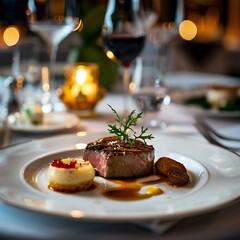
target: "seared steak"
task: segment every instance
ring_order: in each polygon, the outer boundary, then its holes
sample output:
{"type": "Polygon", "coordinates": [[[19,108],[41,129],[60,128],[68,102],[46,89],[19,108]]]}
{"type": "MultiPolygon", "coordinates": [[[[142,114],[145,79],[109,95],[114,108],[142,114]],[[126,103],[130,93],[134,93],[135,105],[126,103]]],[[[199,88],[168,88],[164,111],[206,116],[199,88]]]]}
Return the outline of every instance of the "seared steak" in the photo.
{"type": "Polygon", "coordinates": [[[117,136],[112,137],[106,137],[99,139],[96,141],[88,144],[85,150],[84,149],[83,159],[90,162],[96,170],[99,175],[106,178],[120,178],[139,177],[153,173],[154,165],[154,149],[152,145],[148,145],[142,142],[143,141],[136,140],[135,144],[131,147],[128,143],[119,141],[117,136]]]}

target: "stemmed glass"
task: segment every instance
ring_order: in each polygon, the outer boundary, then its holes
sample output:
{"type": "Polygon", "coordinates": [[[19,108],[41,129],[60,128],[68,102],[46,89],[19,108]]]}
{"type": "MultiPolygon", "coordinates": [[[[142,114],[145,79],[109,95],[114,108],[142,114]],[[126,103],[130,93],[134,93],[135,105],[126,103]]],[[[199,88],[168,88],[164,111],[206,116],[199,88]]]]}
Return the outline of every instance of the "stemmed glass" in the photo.
{"type": "Polygon", "coordinates": [[[155,24],[147,29],[147,40],[146,47],[141,59],[137,59],[140,66],[137,66],[134,75],[133,80],[132,96],[136,104],[143,113],[143,119],[144,123],[147,127],[162,128],[166,127],[166,123],[162,122],[160,118],[160,113],[162,106],[170,103],[170,96],[166,77],[167,65],[167,45],[173,37],[177,35],[179,25],[183,19],[183,0],[179,0],[174,3],[162,0],[157,1],[149,1],[153,6],[144,9],[148,19],[151,16],[157,16],[155,24]],[[153,3],[157,4],[154,7],[153,3]],[[141,73],[139,75],[139,68],[141,73]]]}
{"type": "Polygon", "coordinates": [[[167,61],[167,46],[171,39],[178,34],[178,30],[179,26],[183,20],[184,9],[184,0],[171,1],[167,2],[163,0],[160,0],[157,7],[153,5],[153,7],[147,10],[153,13],[157,13],[159,17],[156,23],[153,27],[148,30],[148,39],[155,49],[155,50],[159,55],[158,64],[159,72],[158,74],[162,81],[166,81],[167,61]],[[168,9],[168,11],[164,10],[168,9]]]}
{"type": "Polygon", "coordinates": [[[29,26],[30,30],[36,33],[47,43],[49,52],[50,60],[49,68],[50,72],[49,73],[47,68],[43,68],[42,75],[44,96],[42,99],[42,108],[43,112],[49,112],[54,110],[53,97],[53,91],[55,88],[55,84],[54,67],[56,63],[56,58],[58,47],[61,41],[71,33],[76,27],[78,23],[78,19],[75,15],[76,6],[75,5],[75,0],[61,0],[63,1],[49,0],[42,1],[34,0],[28,0],[28,9],[27,14],[29,22],[29,26]]]}
{"type": "Polygon", "coordinates": [[[143,50],[145,42],[145,33],[144,22],[141,16],[141,9],[140,0],[109,0],[105,16],[104,24],[102,30],[102,37],[104,46],[107,56],[113,57],[110,59],[116,59],[123,67],[124,98],[124,103],[123,118],[128,114],[129,82],[129,70],[131,64],[141,52],[143,50]]]}

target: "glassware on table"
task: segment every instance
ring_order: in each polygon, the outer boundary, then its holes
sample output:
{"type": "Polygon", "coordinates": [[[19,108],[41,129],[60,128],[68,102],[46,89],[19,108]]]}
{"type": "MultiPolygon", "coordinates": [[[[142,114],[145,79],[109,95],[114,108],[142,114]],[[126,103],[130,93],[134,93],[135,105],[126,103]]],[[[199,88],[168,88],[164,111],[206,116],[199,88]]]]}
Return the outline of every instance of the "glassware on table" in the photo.
{"type": "Polygon", "coordinates": [[[115,59],[120,62],[123,67],[123,74],[124,96],[124,102],[123,117],[128,116],[129,81],[129,71],[131,63],[139,56],[143,49],[145,44],[145,31],[144,22],[141,16],[141,7],[140,0],[130,0],[126,1],[118,0],[109,0],[105,16],[104,24],[102,30],[102,37],[104,46],[107,56],[110,56],[111,59],[115,59]]]}
{"type": "Polygon", "coordinates": [[[163,79],[159,78],[159,67],[155,58],[153,57],[157,55],[153,53],[150,58],[137,59],[142,62],[142,66],[143,64],[144,69],[141,74],[141,77],[134,83],[134,87],[131,90],[131,94],[134,101],[136,105],[143,114],[143,123],[146,127],[159,128],[165,128],[165,123],[161,121],[160,116],[160,112],[163,105],[168,105],[170,102],[170,97],[168,93],[168,87],[166,83],[163,79]]]}
{"type": "MultiPolygon", "coordinates": [[[[0,52],[2,48],[9,51],[12,55],[12,62],[8,65],[11,65],[11,68],[4,81],[5,86],[9,92],[10,96],[9,95],[8,110],[8,114],[9,114],[18,110],[16,95],[21,84],[21,79],[18,79],[17,76],[19,73],[19,53],[18,48],[20,43],[27,32],[27,23],[25,15],[25,12],[27,8],[27,1],[0,1],[0,9],[1,13],[0,20],[0,52]]],[[[3,64],[8,64],[8,59],[4,58],[4,56],[1,56],[1,60],[3,64]]]]}
{"type": "Polygon", "coordinates": [[[8,114],[8,105],[10,97],[10,90],[7,83],[6,82],[8,77],[4,76],[0,76],[0,131],[3,128],[4,122],[7,118],[8,114]]]}
{"type": "Polygon", "coordinates": [[[23,76],[26,83],[29,83],[35,86],[35,85],[39,85],[41,80],[41,65],[39,60],[40,46],[39,39],[35,37],[27,37],[25,40],[20,43],[19,48],[19,54],[20,52],[19,61],[19,65],[20,71],[23,76]],[[31,49],[31,51],[28,50],[31,49]]]}
{"type": "Polygon", "coordinates": [[[68,110],[76,114],[82,118],[88,118],[96,116],[95,108],[97,104],[105,95],[105,89],[99,85],[99,68],[98,64],[89,62],[79,62],[72,64],[66,64],[64,73],[65,77],[65,82],[61,90],[60,94],[60,98],[65,105],[68,110]]]}
{"type": "Polygon", "coordinates": [[[163,80],[161,81],[166,81],[166,76],[168,61],[168,45],[171,40],[178,34],[178,30],[179,26],[183,20],[184,16],[184,0],[170,1],[161,0],[157,1],[152,1],[155,5],[153,3],[152,7],[145,10],[148,14],[154,14],[159,16],[156,22],[152,27],[148,29],[148,40],[151,45],[155,48],[155,50],[159,55],[158,62],[159,60],[159,77],[163,80]]]}
{"type": "Polygon", "coordinates": [[[61,41],[69,35],[76,27],[78,23],[78,19],[75,15],[75,0],[64,0],[60,1],[52,0],[39,1],[35,0],[28,0],[28,8],[27,14],[29,22],[29,26],[30,30],[36,33],[47,43],[49,51],[50,62],[49,67],[50,71],[44,71],[43,76],[45,80],[44,83],[46,87],[45,90],[45,96],[42,101],[42,106],[44,112],[50,112],[54,110],[54,103],[52,103],[52,95],[55,88],[55,83],[54,68],[56,63],[56,59],[58,47],[61,41]]]}
{"type": "Polygon", "coordinates": [[[19,110],[20,111],[22,107],[25,103],[38,103],[41,107],[41,102],[44,94],[41,83],[41,65],[39,61],[39,39],[36,37],[32,37],[28,36],[22,40],[18,47],[18,63],[15,65],[18,65],[17,70],[15,74],[18,79],[22,79],[22,85],[19,89],[16,97],[18,102],[19,110]],[[28,50],[31,49],[31,51],[28,50]]]}
{"type": "Polygon", "coordinates": [[[170,101],[169,89],[166,76],[168,62],[167,53],[167,45],[172,38],[177,35],[179,26],[183,18],[183,4],[182,0],[175,1],[176,4],[162,0],[153,2],[158,6],[150,5],[152,8],[145,9],[146,18],[150,15],[158,16],[159,17],[155,24],[148,28],[146,46],[145,50],[141,57],[137,61],[131,89],[132,96],[136,104],[143,113],[143,118],[144,124],[148,127],[164,128],[167,124],[160,120],[160,112],[163,105],[168,105],[170,101]],[[168,9],[168,12],[163,12],[164,9],[168,9]]]}

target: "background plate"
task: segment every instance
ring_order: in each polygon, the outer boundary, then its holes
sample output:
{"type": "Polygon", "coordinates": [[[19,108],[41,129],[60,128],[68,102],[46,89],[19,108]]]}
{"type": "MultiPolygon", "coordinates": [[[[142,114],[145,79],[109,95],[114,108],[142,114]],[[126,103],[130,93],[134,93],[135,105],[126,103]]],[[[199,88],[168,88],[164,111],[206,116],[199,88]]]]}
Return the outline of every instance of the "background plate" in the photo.
{"type": "Polygon", "coordinates": [[[44,119],[43,124],[38,125],[26,124],[21,124],[18,120],[15,114],[10,115],[8,118],[8,125],[10,129],[21,132],[34,133],[42,133],[55,132],[60,131],[65,129],[69,129],[77,125],[79,121],[79,119],[75,114],[62,112],[51,112],[53,113],[48,113],[44,115],[44,119]]]}

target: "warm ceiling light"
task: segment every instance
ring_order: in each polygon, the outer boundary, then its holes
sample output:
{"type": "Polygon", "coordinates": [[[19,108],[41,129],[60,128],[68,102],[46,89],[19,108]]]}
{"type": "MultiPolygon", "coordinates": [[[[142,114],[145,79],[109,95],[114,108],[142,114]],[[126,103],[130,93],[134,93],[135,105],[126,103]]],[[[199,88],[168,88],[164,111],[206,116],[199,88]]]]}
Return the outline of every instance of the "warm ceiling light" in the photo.
{"type": "Polygon", "coordinates": [[[106,53],[107,57],[111,59],[112,60],[116,59],[115,58],[114,54],[110,51],[107,51],[106,53]]]}
{"type": "Polygon", "coordinates": [[[3,38],[5,43],[6,43],[7,46],[12,46],[16,44],[19,40],[20,36],[18,28],[14,26],[10,26],[6,28],[3,34],[3,38]]]}
{"type": "Polygon", "coordinates": [[[181,37],[185,40],[188,40],[189,41],[193,39],[197,34],[197,29],[196,25],[191,21],[189,20],[185,20],[180,24],[179,29],[179,33],[181,37]]]}

